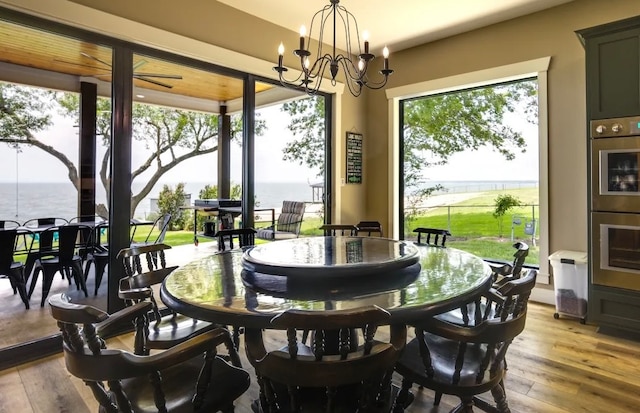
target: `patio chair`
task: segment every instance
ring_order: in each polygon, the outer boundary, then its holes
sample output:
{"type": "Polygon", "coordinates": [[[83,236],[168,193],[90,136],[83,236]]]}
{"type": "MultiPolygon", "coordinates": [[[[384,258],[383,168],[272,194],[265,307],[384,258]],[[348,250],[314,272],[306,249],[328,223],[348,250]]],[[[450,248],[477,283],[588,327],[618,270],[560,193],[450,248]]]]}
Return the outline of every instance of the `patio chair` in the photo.
{"type": "Polygon", "coordinates": [[[305,203],[296,201],[283,201],[282,209],[275,226],[275,228],[271,226],[257,229],[256,237],[260,239],[271,240],[297,238],[299,235],[305,209],[305,203]]]}
{"type": "Polygon", "coordinates": [[[8,277],[14,294],[19,293],[20,297],[24,304],[26,309],[30,308],[26,286],[26,282],[24,274],[25,270],[24,264],[13,259],[16,254],[16,250],[19,244],[19,239],[24,238],[26,245],[19,249],[25,253],[29,252],[34,238],[33,233],[27,230],[19,230],[15,229],[6,229],[0,230],[0,278],[8,277]]]}
{"type": "Polygon", "coordinates": [[[14,229],[20,227],[21,225],[18,221],[10,220],[0,220],[0,230],[7,229],[14,229]]]}
{"type": "Polygon", "coordinates": [[[91,238],[92,228],[88,226],[80,224],[69,224],[58,227],[51,227],[42,232],[39,240],[53,238],[53,234],[57,234],[59,241],[56,254],[49,257],[43,256],[37,259],[34,265],[34,271],[28,294],[29,298],[32,296],[37,282],[39,273],[43,273],[42,286],[41,308],[44,306],[48,295],[50,291],[55,273],[58,272],[67,277],[70,285],[72,277],[78,290],[82,290],[86,298],[88,296],[87,289],[83,273],[82,264],[83,260],[78,251],[86,251],[91,238]]]}
{"type": "Polygon", "coordinates": [[[158,217],[150,228],[150,229],[144,240],[145,241],[137,242],[133,241],[133,237],[135,236],[135,229],[137,229],[138,225],[135,226],[134,233],[132,237],[131,247],[155,244],[161,244],[164,240],[165,235],[170,223],[171,219],[171,214],[165,214],[158,217]],[[154,229],[158,228],[161,231],[153,238],[154,233],[154,229]]]}

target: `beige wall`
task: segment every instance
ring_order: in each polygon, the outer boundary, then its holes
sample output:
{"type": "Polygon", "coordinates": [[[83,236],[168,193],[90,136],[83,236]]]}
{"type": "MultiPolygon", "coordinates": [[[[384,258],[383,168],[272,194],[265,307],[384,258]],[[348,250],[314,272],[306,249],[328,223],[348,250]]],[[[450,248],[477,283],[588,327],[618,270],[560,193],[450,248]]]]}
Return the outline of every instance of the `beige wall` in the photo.
{"type": "MultiPolygon", "coordinates": [[[[563,249],[587,251],[586,105],[585,90],[584,49],[573,31],[640,14],[640,2],[624,0],[577,0],[565,5],[396,53],[392,54],[392,66],[396,71],[387,87],[396,87],[543,57],[552,56],[548,73],[549,111],[549,149],[550,251],[563,249]]],[[[367,183],[367,209],[370,215],[383,219],[388,216],[387,192],[383,188],[390,170],[386,151],[388,138],[387,103],[384,92],[369,93],[367,136],[370,150],[366,159],[367,183]]]]}

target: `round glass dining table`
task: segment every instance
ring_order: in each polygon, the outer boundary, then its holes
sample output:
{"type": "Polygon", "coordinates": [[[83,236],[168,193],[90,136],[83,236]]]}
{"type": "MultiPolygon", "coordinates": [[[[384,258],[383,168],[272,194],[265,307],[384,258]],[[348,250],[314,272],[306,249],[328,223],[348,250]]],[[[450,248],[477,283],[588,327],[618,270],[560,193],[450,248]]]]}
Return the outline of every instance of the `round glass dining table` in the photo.
{"type": "Polygon", "coordinates": [[[477,256],[455,249],[430,246],[376,237],[306,237],[263,244],[246,249],[228,250],[193,261],[177,269],[164,280],[160,291],[162,301],[172,310],[191,317],[216,323],[257,328],[268,328],[271,320],[275,315],[290,309],[311,311],[348,310],[375,304],[391,313],[391,323],[417,324],[422,319],[457,307],[491,284],[491,270],[487,263],[477,256]]]}

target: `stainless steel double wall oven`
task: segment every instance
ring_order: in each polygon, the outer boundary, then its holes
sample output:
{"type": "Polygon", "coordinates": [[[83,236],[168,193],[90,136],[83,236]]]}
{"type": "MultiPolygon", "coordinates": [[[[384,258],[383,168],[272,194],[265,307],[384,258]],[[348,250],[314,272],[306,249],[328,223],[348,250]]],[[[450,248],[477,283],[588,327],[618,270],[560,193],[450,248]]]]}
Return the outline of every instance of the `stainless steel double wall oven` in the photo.
{"type": "Polygon", "coordinates": [[[591,186],[591,261],[592,284],[640,291],[640,116],[623,118],[593,120],[590,125],[591,137],[591,186]]]}

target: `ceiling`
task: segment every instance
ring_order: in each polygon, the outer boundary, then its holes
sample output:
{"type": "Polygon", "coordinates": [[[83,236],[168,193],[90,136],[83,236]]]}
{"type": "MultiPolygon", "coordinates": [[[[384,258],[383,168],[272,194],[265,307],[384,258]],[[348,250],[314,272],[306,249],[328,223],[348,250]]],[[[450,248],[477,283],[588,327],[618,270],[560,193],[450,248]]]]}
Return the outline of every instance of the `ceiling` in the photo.
{"type": "MultiPolygon", "coordinates": [[[[108,47],[13,23],[0,19],[0,80],[65,91],[78,91],[80,81],[98,84],[98,95],[109,96],[111,92],[111,81],[112,49],[108,47]]],[[[134,100],[179,108],[219,113],[221,104],[226,105],[228,113],[242,111],[243,79],[223,75],[176,63],[134,53],[133,59],[134,79],[134,100]]],[[[258,107],[300,96],[299,92],[259,82],[256,85],[256,103],[258,107]]]]}
{"type": "MultiPolygon", "coordinates": [[[[401,0],[402,8],[387,0],[345,0],[339,3],[355,16],[360,30],[369,30],[372,53],[377,54],[384,45],[388,45],[392,52],[555,6],[573,0],[401,0]]],[[[111,48],[5,21],[0,18],[0,80],[62,90],[78,90],[79,80],[96,83],[100,95],[109,96],[111,88],[111,48]]],[[[242,109],[243,80],[147,56],[134,55],[134,98],[139,101],[208,112],[218,112],[223,103],[231,114],[242,109]]],[[[276,2],[261,0],[217,0],[222,3],[297,32],[301,24],[309,25],[314,13],[329,4],[329,0],[280,0],[276,2]]],[[[259,82],[256,86],[256,106],[262,106],[301,96],[299,92],[259,82]]]]}
{"type": "MultiPolygon", "coordinates": [[[[339,4],[353,14],[361,31],[367,30],[370,34],[370,42],[373,53],[379,53],[386,44],[392,52],[404,49],[532,13],[573,1],[574,0],[399,0],[395,1],[383,0],[343,0],[339,4]]],[[[277,2],[261,0],[218,0],[219,2],[296,32],[304,24],[308,30],[314,13],[329,4],[329,0],[277,0],[277,2]]],[[[338,40],[341,49],[346,50],[346,42],[338,40]]]]}

